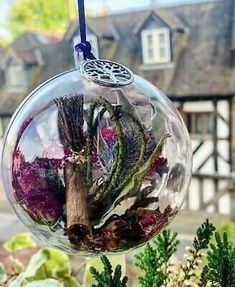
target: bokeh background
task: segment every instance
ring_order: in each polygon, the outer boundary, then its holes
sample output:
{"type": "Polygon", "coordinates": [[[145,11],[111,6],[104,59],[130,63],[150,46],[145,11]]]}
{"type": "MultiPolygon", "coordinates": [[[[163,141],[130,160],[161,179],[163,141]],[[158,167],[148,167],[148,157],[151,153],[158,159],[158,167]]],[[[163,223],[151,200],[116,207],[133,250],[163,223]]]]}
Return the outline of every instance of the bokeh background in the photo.
{"type": "MultiPolygon", "coordinates": [[[[235,91],[235,0],[196,1],[158,0],[87,0],[85,2],[87,11],[87,35],[97,57],[113,60],[122,63],[163,90],[174,102],[184,119],[190,133],[194,157],[192,182],[182,211],[170,227],[178,232],[185,245],[192,237],[196,227],[207,217],[223,229],[231,230],[231,234],[235,233],[235,103],[234,99],[235,91]]],[[[31,90],[49,78],[63,71],[74,68],[73,47],[79,41],[76,0],[0,0],[0,146],[2,146],[4,134],[10,119],[17,107],[31,90]]],[[[0,193],[0,243],[24,229],[7,204],[2,187],[0,193]]]]}

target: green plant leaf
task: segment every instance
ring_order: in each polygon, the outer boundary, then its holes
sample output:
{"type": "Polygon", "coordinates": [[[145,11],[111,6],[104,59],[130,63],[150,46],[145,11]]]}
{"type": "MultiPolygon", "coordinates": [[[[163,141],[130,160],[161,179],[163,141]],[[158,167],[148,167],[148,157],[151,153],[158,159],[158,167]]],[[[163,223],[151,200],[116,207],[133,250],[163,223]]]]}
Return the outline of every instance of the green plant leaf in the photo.
{"type": "Polygon", "coordinates": [[[92,287],[127,287],[128,278],[126,276],[122,277],[122,274],[121,265],[117,265],[114,271],[111,263],[107,257],[103,255],[100,259],[103,265],[103,271],[99,272],[93,265],[90,269],[90,271],[95,280],[95,284],[92,285],[92,287]]]}
{"type": "MultiPolygon", "coordinates": [[[[95,270],[102,270],[104,265],[100,259],[101,258],[91,258],[89,259],[88,259],[86,264],[84,276],[83,286],[91,286],[96,283],[96,281],[90,272],[90,268],[93,267],[97,269],[95,270]]],[[[109,260],[115,270],[115,268],[116,266],[121,265],[122,267],[122,272],[125,273],[126,267],[126,256],[124,255],[117,255],[115,256],[109,256],[109,260]]]]}
{"type": "Polygon", "coordinates": [[[143,276],[138,276],[139,285],[142,287],[149,287],[151,286],[158,287],[162,286],[165,282],[169,274],[168,275],[167,265],[169,260],[173,254],[177,251],[177,247],[180,243],[177,238],[178,234],[169,230],[164,230],[155,240],[152,245],[148,243],[142,252],[139,253],[136,257],[136,266],[140,268],[144,272],[143,276]]]}
{"type": "Polygon", "coordinates": [[[12,261],[12,268],[16,274],[19,274],[25,270],[25,266],[23,264],[19,259],[15,258],[13,258],[12,261]]]}
{"type": "Polygon", "coordinates": [[[214,286],[225,287],[231,286],[235,286],[235,246],[228,241],[228,236],[225,232],[222,237],[218,232],[215,234],[215,238],[216,244],[212,243],[208,252],[208,269],[207,278],[214,286]]]}
{"type": "MultiPolygon", "coordinates": [[[[42,251],[47,255],[47,259],[44,263],[43,266],[39,269],[44,269],[37,272],[39,273],[45,269],[48,277],[57,278],[57,279],[62,277],[69,276],[71,273],[71,269],[69,257],[64,252],[51,248],[46,248],[42,251]]],[[[42,279],[44,278],[39,278],[42,279]]]]}
{"type": "Polygon", "coordinates": [[[34,281],[24,286],[27,287],[64,287],[60,282],[54,279],[45,279],[47,280],[42,280],[34,281]]]}
{"type": "Polygon", "coordinates": [[[63,287],[78,287],[80,286],[74,277],[71,276],[71,270],[69,258],[64,252],[50,248],[46,248],[41,250],[34,254],[24,272],[21,273],[15,280],[10,283],[9,287],[14,287],[29,286],[26,284],[32,283],[36,281],[40,281],[52,278],[56,279],[61,283],[63,287]]]}
{"type": "Polygon", "coordinates": [[[0,264],[0,283],[4,283],[7,279],[7,275],[6,274],[4,265],[1,263],[0,264]]]}
{"type": "MultiPolygon", "coordinates": [[[[66,276],[62,278],[61,281],[62,283],[63,281],[63,287],[80,287],[80,285],[76,279],[75,277],[71,276],[66,276]]],[[[87,286],[86,284],[85,286],[87,286]]]]}
{"type": "Polygon", "coordinates": [[[13,252],[19,250],[30,248],[32,248],[36,247],[36,243],[32,240],[31,235],[28,233],[21,233],[13,237],[2,246],[8,251],[13,252]]]}
{"type": "Polygon", "coordinates": [[[48,258],[48,254],[43,250],[41,250],[32,256],[32,257],[29,263],[24,272],[23,272],[14,280],[9,284],[9,287],[21,287],[24,281],[28,278],[34,277],[36,273],[40,268],[46,261],[48,258]]]}
{"type": "Polygon", "coordinates": [[[229,239],[231,243],[235,244],[235,222],[231,222],[230,221],[226,222],[223,222],[217,226],[217,231],[222,235],[226,232],[228,235],[229,239]]]}

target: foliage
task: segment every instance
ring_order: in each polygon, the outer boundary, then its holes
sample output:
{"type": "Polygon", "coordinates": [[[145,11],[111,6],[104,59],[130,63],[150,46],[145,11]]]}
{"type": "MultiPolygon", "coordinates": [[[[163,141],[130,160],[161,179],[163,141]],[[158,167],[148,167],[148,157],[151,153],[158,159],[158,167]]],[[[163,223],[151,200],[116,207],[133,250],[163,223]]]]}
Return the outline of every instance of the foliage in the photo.
{"type": "Polygon", "coordinates": [[[235,222],[225,221],[227,222],[223,222],[217,226],[217,230],[222,236],[225,232],[227,233],[230,240],[234,245],[235,243],[235,222]]]}
{"type": "Polygon", "coordinates": [[[0,284],[5,282],[7,278],[6,277],[6,273],[4,265],[0,263],[0,284]]]}
{"type": "Polygon", "coordinates": [[[26,285],[26,287],[63,287],[63,286],[58,280],[52,279],[46,279],[44,280],[40,280],[32,282],[26,285]]]}
{"type": "Polygon", "coordinates": [[[0,48],[4,48],[5,47],[9,44],[7,40],[4,38],[0,38],[0,48]]]}
{"type": "Polygon", "coordinates": [[[144,272],[144,276],[139,277],[139,283],[141,287],[152,287],[152,286],[156,287],[161,286],[166,281],[167,277],[167,264],[169,260],[173,254],[176,250],[179,243],[177,239],[177,233],[174,233],[169,230],[165,230],[158,237],[154,242],[154,247],[149,244],[148,243],[143,252],[136,256],[137,260],[136,265],[141,268],[144,272]]]}
{"type": "Polygon", "coordinates": [[[182,266],[183,276],[182,281],[189,280],[192,278],[197,277],[198,274],[194,271],[199,265],[203,265],[201,260],[203,255],[202,256],[201,250],[209,248],[208,247],[211,239],[215,230],[215,227],[210,223],[208,219],[197,229],[196,236],[193,242],[193,248],[189,248],[188,251],[190,255],[190,256],[187,257],[187,264],[186,264],[182,266]]]}
{"type": "Polygon", "coordinates": [[[97,282],[97,284],[93,284],[92,287],[111,287],[109,286],[116,287],[127,287],[127,282],[128,280],[126,276],[122,278],[122,274],[121,265],[117,265],[114,272],[110,262],[106,256],[102,256],[101,258],[102,264],[103,262],[104,270],[100,273],[96,268],[92,267],[91,266],[90,271],[93,276],[97,282]]]}
{"type": "Polygon", "coordinates": [[[40,250],[35,254],[32,257],[28,265],[25,270],[16,277],[9,285],[9,287],[13,287],[28,286],[28,283],[49,278],[58,280],[63,286],[68,287],[79,287],[79,285],[74,277],[72,277],[71,272],[70,262],[68,256],[64,253],[60,251],[50,248],[45,248],[40,250]]]}
{"type": "MultiPolygon", "coordinates": [[[[11,7],[9,21],[9,29],[15,37],[23,31],[29,29],[43,30],[59,32],[63,31],[67,27],[69,20],[69,9],[68,1],[60,0],[39,0],[35,1],[27,0],[16,0],[11,7]]],[[[70,2],[75,4],[75,0],[70,2]]],[[[71,10],[75,10],[75,6],[74,9],[70,9],[71,10]]]]}
{"type": "Polygon", "coordinates": [[[137,260],[137,261],[136,265],[141,268],[144,272],[144,276],[142,276],[138,278],[140,286],[143,287],[149,287],[153,286],[157,287],[162,285],[165,279],[165,277],[162,271],[161,270],[161,264],[159,258],[158,250],[153,247],[149,244],[148,243],[143,252],[136,256],[137,260]]]}
{"type": "Polygon", "coordinates": [[[28,233],[22,233],[13,237],[7,242],[3,245],[6,250],[12,252],[18,251],[23,249],[36,247],[36,245],[34,241],[32,239],[30,234],[28,233]]]}
{"type": "Polygon", "coordinates": [[[195,237],[193,241],[192,247],[187,247],[187,253],[185,256],[186,260],[185,264],[181,263],[177,264],[173,261],[172,256],[176,250],[179,242],[177,239],[177,235],[169,231],[165,231],[158,237],[153,246],[149,244],[145,248],[143,252],[136,256],[137,260],[136,265],[142,269],[145,275],[139,278],[139,285],[142,287],[184,287],[188,286],[203,287],[215,286],[222,287],[235,287],[235,246],[228,242],[227,235],[225,234],[222,240],[218,232],[216,234],[216,244],[210,244],[212,240],[215,227],[207,219],[198,229],[195,237]],[[210,245],[210,250],[207,257],[208,265],[206,260],[201,260],[204,256],[202,250],[208,249],[210,245]]]}
{"type": "MultiPolygon", "coordinates": [[[[98,270],[102,270],[103,268],[103,264],[99,257],[92,257],[88,259],[87,258],[85,265],[85,269],[83,279],[83,286],[91,286],[97,282],[90,272],[90,268],[93,267],[97,269],[98,270]]],[[[114,256],[109,256],[109,260],[114,269],[117,265],[121,265],[122,266],[122,270],[126,270],[126,257],[122,255],[116,255],[114,256]]]]}
{"type": "MultiPolygon", "coordinates": [[[[163,231],[152,244],[147,244],[143,251],[136,256],[136,265],[143,271],[143,275],[138,278],[140,287],[224,287],[235,287],[235,245],[229,242],[227,232],[222,235],[218,232],[215,233],[215,240],[213,241],[214,226],[207,219],[198,229],[191,247],[187,247],[186,262],[184,263],[175,260],[173,256],[177,250],[178,243],[177,234],[169,230],[163,231]],[[206,260],[202,260],[205,256],[201,251],[208,249],[206,260]]],[[[0,262],[0,285],[11,287],[80,287],[81,285],[78,281],[75,276],[78,272],[72,269],[69,257],[63,252],[50,248],[43,248],[35,253],[26,267],[16,257],[15,251],[35,247],[35,243],[32,240],[29,235],[24,233],[14,237],[3,245],[9,252],[12,265],[13,274],[7,278],[7,276],[4,266],[0,262]]],[[[120,264],[113,268],[112,263],[103,255],[101,258],[102,267],[100,263],[90,267],[90,272],[94,279],[94,283],[85,283],[84,287],[127,287],[128,278],[122,274],[122,270],[120,264]]],[[[92,263],[97,261],[90,261],[91,266],[92,263]]],[[[113,265],[117,264],[115,259],[113,265]]]]}
{"type": "Polygon", "coordinates": [[[178,244],[180,243],[178,239],[177,238],[177,233],[170,230],[164,230],[157,238],[155,241],[156,248],[160,249],[159,250],[159,255],[162,260],[163,263],[167,263],[173,254],[176,252],[178,244]]]}
{"type": "Polygon", "coordinates": [[[221,287],[235,286],[235,246],[228,242],[228,238],[225,232],[222,238],[219,233],[215,234],[216,244],[210,244],[211,249],[208,253],[208,264],[209,270],[207,276],[208,280],[212,282],[212,284],[216,284],[221,287]]]}

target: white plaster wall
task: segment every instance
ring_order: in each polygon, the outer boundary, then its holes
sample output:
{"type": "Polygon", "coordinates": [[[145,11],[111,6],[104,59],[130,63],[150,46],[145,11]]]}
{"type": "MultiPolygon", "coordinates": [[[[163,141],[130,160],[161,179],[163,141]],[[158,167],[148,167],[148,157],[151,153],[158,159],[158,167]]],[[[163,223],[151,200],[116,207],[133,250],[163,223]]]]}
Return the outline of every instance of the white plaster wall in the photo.
{"type": "MultiPolygon", "coordinates": [[[[228,139],[229,133],[229,127],[222,119],[218,119],[218,127],[217,132],[218,138],[226,138],[226,140],[218,140],[218,150],[224,159],[228,161],[229,159],[229,143],[228,139]]],[[[213,151],[213,139],[208,139],[198,151],[195,155],[193,161],[193,171],[194,173],[202,163],[213,151]]],[[[200,193],[202,193],[202,190],[200,190],[199,180],[193,178],[191,184],[189,191],[189,208],[193,210],[198,210],[200,203],[200,193]]],[[[184,106],[184,111],[191,112],[204,111],[206,112],[214,110],[213,103],[208,101],[209,102],[187,103],[184,106]]],[[[204,202],[211,200],[215,195],[215,190],[213,181],[209,179],[203,181],[203,192],[202,196],[204,202]]],[[[225,194],[219,201],[218,206],[220,214],[229,214],[231,211],[231,199],[229,194],[225,194]]],[[[218,102],[218,112],[222,115],[225,120],[229,121],[229,106],[226,101],[218,102]]],[[[230,172],[230,167],[228,163],[222,159],[218,158],[218,173],[228,175],[230,172]]],[[[212,156],[200,171],[202,173],[210,174],[210,173],[214,174],[214,160],[212,156]]],[[[228,186],[228,181],[223,181],[219,183],[219,190],[227,190],[228,186]]],[[[193,150],[197,147],[200,142],[200,139],[192,139],[192,144],[193,150]]],[[[207,209],[208,212],[214,212],[215,210],[214,206],[209,206],[207,209]]]]}

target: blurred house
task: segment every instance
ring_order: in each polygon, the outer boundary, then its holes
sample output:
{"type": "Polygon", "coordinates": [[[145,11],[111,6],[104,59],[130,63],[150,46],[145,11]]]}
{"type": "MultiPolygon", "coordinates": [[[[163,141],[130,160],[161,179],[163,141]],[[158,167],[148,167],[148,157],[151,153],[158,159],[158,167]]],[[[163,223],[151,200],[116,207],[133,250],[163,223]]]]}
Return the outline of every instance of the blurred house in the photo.
{"type": "MultiPolygon", "coordinates": [[[[135,11],[114,15],[110,15],[88,19],[87,37],[90,42],[97,57],[113,60],[124,64],[166,92],[175,102],[185,120],[192,138],[194,157],[194,176],[188,201],[189,208],[233,213],[235,208],[233,180],[229,174],[235,170],[235,105],[234,101],[235,89],[235,0],[219,0],[203,3],[183,5],[161,9],[152,7],[145,11],[135,11]]],[[[68,29],[62,41],[56,42],[48,37],[25,33],[7,49],[2,66],[4,70],[4,78],[0,88],[0,112],[2,129],[0,135],[2,136],[9,118],[26,95],[35,87],[47,79],[65,70],[73,68],[73,47],[79,40],[77,21],[73,21],[68,29]]]]}
{"type": "Polygon", "coordinates": [[[5,50],[0,63],[2,72],[0,79],[0,138],[2,138],[10,119],[12,115],[23,100],[34,88],[54,75],[72,67],[73,63],[73,56],[71,56],[70,48],[70,44],[54,36],[49,36],[42,33],[29,31],[24,33],[18,38],[5,50]]]}

